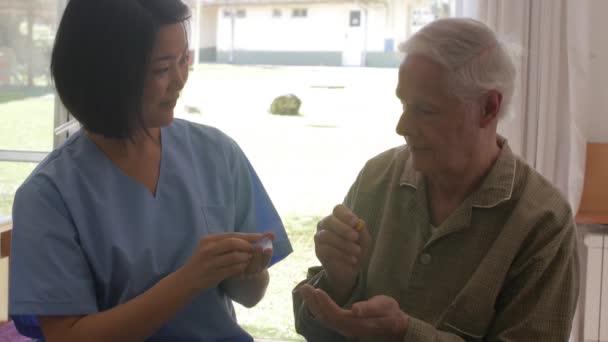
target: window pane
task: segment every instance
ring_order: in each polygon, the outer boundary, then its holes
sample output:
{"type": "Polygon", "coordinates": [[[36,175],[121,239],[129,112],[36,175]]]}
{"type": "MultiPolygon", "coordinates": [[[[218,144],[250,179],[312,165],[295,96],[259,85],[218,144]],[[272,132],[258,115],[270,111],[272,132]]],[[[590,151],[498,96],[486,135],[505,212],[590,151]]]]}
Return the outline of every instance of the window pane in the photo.
{"type": "Polygon", "coordinates": [[[357,11],[350,11],[350,26],[353,27],[359,27],[361,24],[360,20],[361,16],[361,11],[359,10],[355,10],[357,11]]]}
{"type": "Polygon", "coordinates": [[[50,57],[58,20],[58,10],[61,0],[5,0],[0,2],[0,145],[0,149],[48,151],[52,149],[54,116],[54,97],[51,85],[49,67],[50,57]]]}
{"type": "Polygon", "coordinates": [[[270,4],[242,5],[247,17],[235,22],[223,17],[224,2],[208,0],[201,10],[200,63],[191,74],[176,112],[178,117],[218,127],[236,140],[248,156],[265,186],[284,222],[294,248],[294,254],[270,269],[271,281],[265,298],[251,310],[236,306],[239,323],[258,339],[303,341],[294,329],[291,289],[304,278],[308,267],[319,264],[314,254],[313,237],[318,220],[329,213],[335,204],[340,203],[366,160],[389,148],[403,144],[405,140],[393,132],[403,108],[395,96],[398,68],[402,57],[397,48],[400,42],[406,39],[423,25],[437,18],[449,16],[454,7],[451,0],[411,0],[391,2],[367,2],[364,10],[353,2],[327,2],[299,4],[285,4],[282,10],[270,4]],[[285,94],[294,94],[302,102],[295,115],[273,115],[269,113],[281,106],[289,107],[289,99],[273,108],[273,101],[285,94]],[[283,14],[286,20],[269,20],[269,12],[275,19],[283,14]]]}
{"type": "Polygon", "coordinates": [[[49,94],[45,96],[34,96],[12,101],[0,102],[0,149],[21,150],[50,151],[52,149],[53,141],[54,103],[54,96],[49,94]]]}
{"type": "Polygon", "coordinates": [[[314,255],[313,235],[318,220],[329,213],[335,204],[340,202],[366,160],[384,150],[403,143],[403,139],[392,132],[402,109],[394,94],[397,77],[396,69],[380,68],[352,68],[305,66],[242,66],[214,64],[199,64],[197,70],[191,73],[182,100],[183,107],[178,107],[178,117],[217,127],[235,139],[250,159],[284,222],[294,248],[294,254],[270,269],[271,280],[266,297],[253,310],[237,306],[238,320],[254,337],[275,340],[301,340],[294,330],[291,296],[291,289],[305,277],[307,267],[318,263],[314,255]],[[273,115],[268,112],[275,97],[291,93],[295,94],[302,102],[297,115],[273,115]]]}
{"type": "Polygon", "coordinates": [[[294,254],[270,269],[271,281],[265,298],[251,310],[236,305],[239,323],[256,338],[280,341],[304,341],[294,330],[291,289],[304,278],[308,267],[320,264],[315,256],[313,238],[318,220],[329,214],[335,204],[340,203],[366,160],[389,148],[403,144],[405,140],[393,132],[403,108],[395,96],[398,68],[402,57],[397,48],[400,42],[406,39],[423,25],[437,18],[449,16],[453,9],[451,0],[411,0],[388,2],[366,2],[365,11],[354,2],[309,2],[305,4],[284,4],[282,9],[275,4],[243,4],[247,17],[235,22],[223,17],[224,1],[208,0],[201,10],[200,62],[190,76],[175,114],[179,117],[217,127],[235,139],[250,159],[284,222],[294,249],[294,254]],[[290,111],[289,96],[282,102],[274,99],[292,93],[302,102],[298,110],[290,111]],[[281,112],[280,106],[285,106],[283,115],[271,115],[272,111],[281,112]],[[276,18],[283,15],[285,20],[269,20],[269,13],[276,18]]]}
{"type": "Polygon", "coordinates": [[[10,215],[12,207],[14,194],[17,189],[32,171],[36,167],[36,163],[0,162],[0,186],[0,217],[10,215]]]}

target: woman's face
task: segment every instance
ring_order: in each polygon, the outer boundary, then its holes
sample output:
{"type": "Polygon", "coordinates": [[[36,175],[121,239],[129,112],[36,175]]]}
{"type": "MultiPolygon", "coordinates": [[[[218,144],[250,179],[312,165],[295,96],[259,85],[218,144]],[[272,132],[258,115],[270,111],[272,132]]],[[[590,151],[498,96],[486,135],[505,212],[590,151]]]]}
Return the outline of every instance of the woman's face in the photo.
{"type": "Polygon", "coordinates": [[[440,65],[426,57],[414,55],[406,58],[399,70],[399,80],[396,93],[404,108],[397,127],[397,133],[405,137],[410,150],[414,168],[424,174],[453,173],[462,171],[478,151],[480,130],[479,123],[480,111],[468,108],[446,90],[447,71],[440,65]]]}
{"type": "Polygon", "coordinates": [[[170,124],[173,119],[176,102],[188,78],[189,58],[189,49],[185,29],[182,22],[161,27],[157,34],[155,44],[151,56],[151,61],[146,72],[146,77],[144,85],[142,108],[145,126],[149,128],[166,126],[170,124]]]}

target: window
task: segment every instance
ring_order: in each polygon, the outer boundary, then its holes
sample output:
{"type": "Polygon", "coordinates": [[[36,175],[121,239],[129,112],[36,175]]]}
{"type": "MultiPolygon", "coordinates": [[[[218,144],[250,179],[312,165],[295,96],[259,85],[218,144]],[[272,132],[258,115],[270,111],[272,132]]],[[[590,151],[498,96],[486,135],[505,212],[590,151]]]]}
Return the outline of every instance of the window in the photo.
{"type": "Polygon", "coordinates": [[[410,23],[409,27],[410,33],[414,33],[427,24],[439,18],[449,16],[454,7],[455,6],[448,1],[444,0],[432,0],[434,1],[421,2],[414,4],[410,9],[410,23]]]}
{"type": "Polygon", "coordinates": [[[349,26],[352,27],[357,27],[361,26],[361,11],[357,11],[359,10],[355,11],[350,11],[350,15],[349,26]]]}
{"type": "MultiPolygon", "coordinates": [[[[395,47],[421,23],[436,15],[443,17],[452,0],[417,0],[409,2],[427,10],[417,9],[407,27],[403,27],[407,13],[397,13],[403,21],[383,21],[393,16],[391,6],[369,6],[369,20],[362,11],[351,10],[350,3],[339,4],[341,11],[320,20],[276,20],[273,24],[227,25],[225,21],[201,20],[198,28],[202,49],[220,63],[196,64],[175,112],[177,117],[217,127],[231,136],[246,152],[283,219],[294,248],[292,255],[272,268],[270,286],[263,301],[253,309],[236,308],[240,324],[257,339],[303,341],[294,331],[291,295],[292,287],[306,276],[306,267],[318,264],[314,254],[313,238],[317,220],[331,212],[333,205],[340,202],[365,161],[383,150],[403,143],[403,139],[392,133],[401,106],[394,96],[396,65],[392,64],[396,59],[395,47]],[[273,98],[290,91],[303,100],[299,118],[272,116],[267,112],[273,98]],[[358,62],[375,68],[341,68],[346,64],[344,56],[353,51],[326,51],[328,46],[355,47],[352,55],[358,58],[373,53],[376,59],[358,62]],[[352,27],[360,31],[364,21],[370,23],[368,36],[349,35],[360,40],[346,44],[344,30],[352,27]],[[226,65],[228,56],[238,63],[259,65],[226,65]],[[362,39],[367,39],[365,54],[360,49],[362,39]]],[[[0,216],[10,214],[14,192],[36,165],[61,139],[54,136],[53,130],[68,121],[68,115],[58,104],[48,77],[48,60],[59,16],[57,9],[67,0],[0,0],[0,216]],[[31,2],[36,4],[34,10],[27,12],[31,2]],[[6,2],[10,9],[4,12],[6,2]]],[[[314,3],[305,8],[270,8],[272,18],[308,18],[308,9],[323,11],[323,3],[314,3]]],[[[202,12],[213,10],[213,16],[221,18],[246,18],[246,9],[236,9],[229,6],[219,9],[203,6],[202,12]]]]}
{"type": "Polygon", "coordinates": [[[231,18],[233,14],[237,18],[245,18],[246,16],[246,10],[244,9],[237,9],[236,11],[228,9],[224,9],[223,12],[223,17],[226,18],[231,18]]]}
{"type": "MultiPolygon", "coordinates": [[[[242,147],[265,186],[285,225],[295,252],[270,270],[271,279],[266,297],[252,309],[236,305],[239,324],[258,340],[289,341],[304,341],[294,330],[291,289],[306,276],[307,267],[320,264],[315,256],[313,238],[318,220],[330,213],[334,205],[342,200],[366,160],[386,149],[403,143],[403,139],[392,133],[402,106],[394,96],[400,55],[396,50],[398,45],[411,34],[411,18],[401,2],[387,2],[386,6],[373,2],[365,2],[366,11],[347,3],[331,3],[340,10],[329,11],[325,3],[310,2],[284,7],[277,2],[262,10],[266,19],[275,18],[271,25],[264,21],[252,21],[245,25],[219,25],[205,44],[217,46],[217,63],[198,63],[183,92],[184,110],[176,116],[216,127],[228,134],[242,147]],[[302,100],[299,117],[270,115],[269,109],[273,100],[286,93],[292,93],[302,100]],[[371,66],[345,69],[342,65],[371,66]]],[[[416,13],[426,19],[429,12],[442,15],[452,9],[450,0],[407,0],[405,4],[415,8],[427,8],[416,13]]],[[[200,28],[202,32],[211,29],[203,24],[200,28]]]]}
{"type": "Polygon", "coordinates": [[[17,189],[20,185],[33,170],[37,164],[32,162],[14,162],[0,161],[0,170],[2,170],[0,177],[0,217],[11,216],[13,197],[17,189]]]}
{"type": "Polygon", "coordinates": [[[52,86],[49,68],[50,57],[58,22],[65,2],[61,0],[41,0],[39,1],[0,1],[0,188],[0,216],[10,215],[15,191],[40,160],[62,140],[54,135],[54,128],[66,122],[69,116],[61,108],[52,86]]]}
{"type": "Polygon", "coordinates": [[[303,8],[296,8],[298,9],[293,9],[292,13],[292,17],[295,18],[303,18],[307,17],[307,9],[303,8]]]}

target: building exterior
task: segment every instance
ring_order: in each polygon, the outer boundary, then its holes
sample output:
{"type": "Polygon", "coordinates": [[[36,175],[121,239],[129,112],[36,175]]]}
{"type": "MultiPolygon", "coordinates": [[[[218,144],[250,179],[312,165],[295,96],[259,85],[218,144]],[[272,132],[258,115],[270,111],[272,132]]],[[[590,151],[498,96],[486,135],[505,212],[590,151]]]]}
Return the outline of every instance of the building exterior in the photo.
{"type": "Polygon", "coordinates": [[[449,2],[442,0],[247,0],[201,0],[197,7],[196,0],[190,0],[194,8],[199,8],[199,17],[194,20],[200,29],[198,36],[200,56],[199,60],[225,63],[244,64],[307,65],[387,67],[398,67],[401,57],[397,47],[421,21],[435,19],[437,15],[431,16],[428,4],[449,2]],[[426,4],[427,11],[418,10],[419,4],[426,4]],[[416,13],[425,13],[424,17],[417,18],[416,13]]]}

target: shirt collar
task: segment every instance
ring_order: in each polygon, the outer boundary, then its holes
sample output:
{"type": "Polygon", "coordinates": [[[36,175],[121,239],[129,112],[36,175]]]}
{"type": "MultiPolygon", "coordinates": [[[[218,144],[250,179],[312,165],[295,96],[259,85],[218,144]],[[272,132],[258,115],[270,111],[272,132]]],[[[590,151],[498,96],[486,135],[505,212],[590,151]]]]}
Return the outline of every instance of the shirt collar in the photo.
{"type": "MultiPolygon", "coordinates": [[[[510,199],[512,195],[515,181],[516,159],[505,138],[498,136],[498,143],[501,147],[501,151],[498,158],[485,178],[480,186],[470,196],[472,206],[480,208],[490,208],[495,206],[510,199]]],[[[420,189],[424,180],[424,176],[413,168],[413,162],[408,150],[405,166],[400,178],[400,186],[408,186],[415,190],[420,189]]]]}
{"type": "Polygon", "coordinates": [[[499,136],[498,143],[502,148],[499,157],[496,161],[478,189],[473,192],[472,197],[472,206],[480,208],[489,208],[494,207],[503,202],[510,200],[512,196],[514,187],[517,161],[515,156],[504,138],[499,136]]]}
{"type": "Polygon", "coordinates": [[[422,182],[424,178],[422,174],[414,169],[413,165],[413,161],[411,157],[411,153],[408,148],[404,149],[406,161],[405,162],[405,166],[400,178],[399,182],[400,186],[407,186],[412,188],[416,190],[422,186],[422,182]]]}

